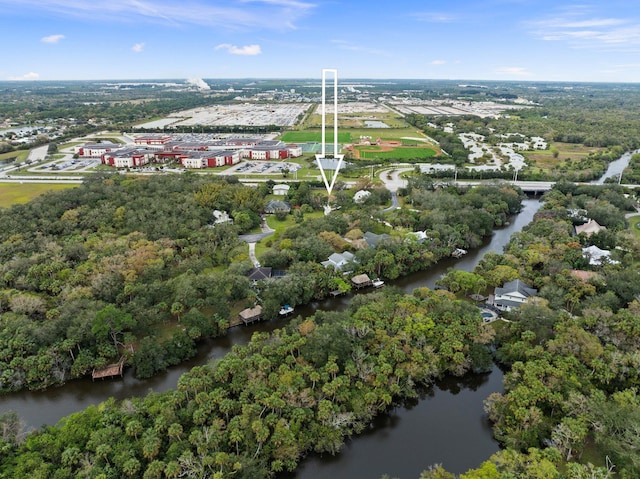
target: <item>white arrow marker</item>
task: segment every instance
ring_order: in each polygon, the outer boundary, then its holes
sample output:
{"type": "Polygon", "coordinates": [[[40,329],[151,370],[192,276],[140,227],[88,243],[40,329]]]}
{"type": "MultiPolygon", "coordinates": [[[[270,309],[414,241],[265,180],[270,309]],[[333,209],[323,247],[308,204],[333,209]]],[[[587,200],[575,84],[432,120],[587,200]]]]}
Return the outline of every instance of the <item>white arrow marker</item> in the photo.
{"type": "Polygon", "coordinates": [[[321,153],[316,155],[316,161],[320,170],[329,198],[335,184],[338,174],[343,162],[344,155],[338,154],[338,110],[337,106],[338,92],[338,82],[337,69],[322,69],[322,146],[321,153]],[[333,148],[333,159],[338,159],[338,164],[332,176],[331,182],[329,182],[323,165],[321,160],[326,159],[326,79],[327,73],[333,73],[334,77],[333,99],[334,101],[333,148]]]}
{"type": "Polygon", "coordinates": [[[316,154],[316,161],[318,165],[326,188],[329,196],[330,196],[335,184],[338,174],[343,162],[344,155],[341,154],[337,155],[330,159],[337,159],[338,163],[331,179],[331,182],[329,183],[325,170],[322,164],[322,160],[327,159],[323,154],[316,154]]]}

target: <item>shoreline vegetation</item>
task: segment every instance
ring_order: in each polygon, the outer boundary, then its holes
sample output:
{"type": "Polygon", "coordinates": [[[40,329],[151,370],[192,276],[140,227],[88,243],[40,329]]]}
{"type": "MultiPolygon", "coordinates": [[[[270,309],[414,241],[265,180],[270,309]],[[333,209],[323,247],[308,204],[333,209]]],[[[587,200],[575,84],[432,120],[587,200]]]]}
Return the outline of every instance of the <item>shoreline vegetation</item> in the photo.
{"type": "MultiPolygon", "coordinates": [[[[616,186],[579,186],[565,181],[545,196],[545,205],[523,232],[514,234],[504,254],[488,253],[472,274],[496,284],[515,273],[539,289],[539,296],[506,316],[510,320],[497,328],[484,324],[476,307],[447,291],[418,288],[410,296],[388,288],[354,298],[346,312],[317,312],[312,318],[297,318],[278,331],[256,334],[247,346],[237,347],[225,357],[181,376],[176,390],[122,401],[111,400],[67,417],[58,424],[24,437],[6,436],[0,472],[19,477],[36,474],[46,477],[68,477],[72,475],[155,477],[189,475],[268,477],[281,471],[292,470],[308,450],[337,454],[345,438],[359,433],[372,417],[444,374],[459,375],[492,367],[491,345],[496,358],[505,368],[505,392],[493,394],[484,402],[496,436],[505,448],[460,478],[542,477],[566,478],[613,477],[604,457],[608,457],[622,478],[637,474],[636,450],[627,446],[634,436],[638,400],[634,392],[637,370],[619,367],[633,360],[640,334],[634,334],[640,288],[631,278],[639,273],[640,243],[626,231],[625,212],[634,210],[635,201],[616,186]],[[583,246],[620,245],[611,263],[592,267],[580,252],[583,246]],[[575,236],[573,225],[584,217],[595,217],[608,229],[596,234],[575,236]],[[593,272],[587,282],[569,273],[570,268],[593,272]]],[[[456,478],[438,466],[427,466],[422,478],[456,478]]],[[[6,414],[1,421],[10,426],[19,424],[19,419],[6,414]]]]}
{"type": "MultiPolygon", "coordinates": [[[[494,176],[557,182],[529,227],[513,235],[503,254],[487,253],[472,273],[449,272],[441,281],[450,291],[420,288],[406,295],[388,287],[355,297],[345,312],[318,312],[311,318],[297,318],[271,334],[256,334],[247,346],[237,346],[225,357],[181,376],[176,390],[118,401],[112,399],[62,419],[57,425],[26,433],[16,413],[0,415],[0,477],[95,478],[228,477],[261,479],[292,470],[309,451],[337,454],[346,438],[356,435],[376,416],[442,375],[487,370],[495,360],[505,369],[504,392],[487,397],[484,408],[503,449],[475,469],[457,476],[428,463],[420,479],[630,479],[640,476],[640,398],[638,394],[640,333],[640,239],[628,228],[638,210],[637,193],[617,185],[576,185],[600,177],[611,160],[640,148],[640,90],[636,85],[562,84],[487,82],[479,87],[444,81],[427,82],[422,93],[407,82],[371,82],[365,94],[387,99],[408,94],[416,105],[434,101],[441,105],[468,103],[468,114],[434,115],[384,113],[389,128],[374,129],[388,144],[396,134],[425,136],[429,144],[414,162],[437,161],[458,167],[456,177],[486,178],[487,173],[462,170],[462,166],[502,164],[494,176]],[[496,324],[484,324],[477,308],[459,296],[485,292],[518,278],[537,290],[537,295],[496,324]],[[503,103],[509,114],[475,115],[474,103],[503,103]],[[577,235],[575,227],[591,221],[605,228],[577,235]],[[462,137],[483,138],[480,146],[464,142],[462,137]]],[[[408,186],[398,191],[399,208],[383,213],[392,195],[373,180],[374,167],[390,158],[360,160],[343,175],[355,178],[353,189],[339,184],[330,200],[334,212],[319,217],[327,198],[308,181],[293,182],[287,197],[291,212],[277,211],[273,215],[287,226],[257,244],[259,264],[288,274],[278,280],[251,282],[247,276],[253,265],[239,234],[259,231],[266,202],[274,198],[272,180],[248,189],[235,178],[194,174],[137,176],[96,172],[79,187],[44,194],[0,212],[0,391],[48,388],[123,360],[143,379],[193,356],[198,340],[223,335],[239,311],[261,304],[265,317],[276,317],[283,305],[297,306],[351,288],[341,272],[320,266],[331,254],[349,251],[355,256],[348,269],[387,281],[430,267],[457,248],[472,249],[520,208],[521,192],[506,184],[471,188],[436,181],[453,176],[451,171],[408,174],[408,186]],[[235,223],[214,225],[214,210],[227,212],[235,223]],[[367,233],[381,239],[377,247],[360,247],[367,233]],[[358,189],[371,193],[361,204],[353,199],[358,189]]],[[[139,122],[209,105],[231,103],[246,81],[223,81],[207,92],[171,92],[152,82],[130,90],[98,91],[94,82],[31,83],[0,91],[0,116],[28,126],[29,143],[9,129],[0,141],[0,163],[27,163],[25,149],[49,143],[49,156],[64,142],[102,130],[129,131],[139,122]]],[[[183,133],[223,132],[242,135],[283,131],[275,125],[206,127],[182,126],[183,133]]],[[[361,121],[365,113],[351,112],[340,134],[354,142],[371,142],[361,121]]],[[[292,128],[299,138],[318,133],[309,109],[292,128]]],[[[638,183],[640,155],[634,154],[618,181],[638,183]]],[[[251,84],[256,96],[273,90],[273,82],[251,84]]],[[[294,81],[282,90],[287,98],[303,85],[294,81]]],[[[366,152],[375,157],[376,144],[366,152]]]]}
{"type": "Polygon", "coordinates": [[[436,189],[427,177],[413,177],[405,193],[417,209],[378,213],[390,196],[385,189],[373,188],[365,208],[356,208],[348,191],[340,191],[335,201],[345,209],[322,218],[310,213],[321,206],[319,194],[301,183],[289,196],[296,209],[290,227],[265,240],[260,256],[261,264],[289,273],[280,280],[259,282],[256,289],[247,277],[246,244],[238,240],[238,233],[256,227],[268,192],[266,184],[262,191],[217,179],[183,176],[132,178],[116,175],[93,179],[79,187],[56,194],[45,194],[24,205],[17,205],[0,213],[8,228],[2,239],[2,318],[0,334],[8,346],[0,357],[3,367],[0,384],[2,390],[39,389],[89,374],[125,357],[126,364],[135,368],[136,376],[144,378],[194,355],[197,340],[222,335],[240,310],[254,305],[259,294],[265,318],[276,317],[283,304],[299,305],[328,296],[331,291],[350,289],[341,272],[325,268],[318,264],[333,253],[351,250],[355,255],[353,274],[363,273],[389,280],[429,267],[459,247],[472,248],[520,209],[520,195],[508,187],[454,188],[436,189]],[[381,248],[357,248],[353,245],[363,242],[363,230],[388,237],[381,248]],[[236,224],[211,227],[215,210],[232,211],[236,224]],[[424,243],[408,233],[417,229],[430,232],[432,240],[424,243]]]}

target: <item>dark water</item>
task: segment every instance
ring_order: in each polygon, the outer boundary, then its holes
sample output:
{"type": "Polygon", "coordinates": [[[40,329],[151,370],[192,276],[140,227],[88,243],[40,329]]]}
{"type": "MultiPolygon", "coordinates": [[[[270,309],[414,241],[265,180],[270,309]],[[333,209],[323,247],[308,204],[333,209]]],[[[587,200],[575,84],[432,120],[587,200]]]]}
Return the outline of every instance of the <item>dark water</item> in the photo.
{"type": "Polygon", "coordinates": [[[508,242],[512,234],[521,230],[525,226],[530,223],[535,213],[537,212],[541,205],[539,201],[534,199],[527,199],[523,201],[521,213],[514,217],[509,225],[495,231],[491,238],[487,239],[480,248],[468,252],[468,254],[459,259],[449,258],[441,261],[436,265],[427,271],[415,273],[411,275],[396,280],[393,284],[400,287],[409,294],[417,287],[427,287],[433,289],[437,280],[441,278],[450,268],[454,268],[468,271],[472,271],[480,260],[486,253],[491,252],[502,253],[504,247],[508,242]]]}
{"type": "Polygon", "coordinates": [[[502,372],[496,366],[490,374],[470,375],[463,378],[448,378],[423,394],[420,399],[408,403],[376,418],[370,429],[348,442],[338,456],[311,455],[302,462],[294,474],[283,475],[281,479],[342,479],[363,478],[380,479],[384,473],[393,478],[417,479],[422,471],[432,464],[441,464],[450,472],[461,473],[478,466],[500,448],[492,436],[491,428],[484,414],[482,401],[493,392],[502,391],[502,372]]]}
{"type": "MultiPolygon", "coordinates": [[[[452,472],[460,473],[477,466],[499,448],[483,415],[482,402],[490,393],[502,390],[502,373],[496,369],[490,374],[446,379],[424,395],[423,399],[397,408],[377,418],[370,429],[349,443],[337,457],[311,456],[304,461],[295,475],[296,479],[369,477],[378,478],[387,473],[392,477],[417,478],[424,468],[435,463],[441,463],[452,472]]],[[[113,397],[117,399],[144,396],[150,391],[162,392],[176,387],[179,376],[197,365],[204,364],[229,352],[234,344],[246,344],[255,331],[269,331],[283,326],[289,320],[280,319],[245,327],[232,328],[226,337],[210,340],[201,345],[195,358],[151,379],[139,380],[133,377],[131,369],[126,371],[123,379],[99,381],[93,382],[89,379],[72,381],[63,386],[43,391],[16,393],[0,396],[0,414],[12,410],[17,412],[31,428],[55,424],[63,417],[113,397]]],[[[500,253],[512,234],[530,222],[540,205],[539,200],[530,199],[523,201],[523,209],[513,220],[511,224],[499,230],[480,248],[457,260],[448,258],[429,270],[403,278],[393,283],[409,293],[416,287],[434,287],[436,281],[451,267],[471,271],[486,252],[495,251],[500,253]]],[[[311,315],[317,310],[343,310],[349,303],[350,297],[340,297],[312,303],[304,307],[296,308],[296,314],[311,315]]]]}

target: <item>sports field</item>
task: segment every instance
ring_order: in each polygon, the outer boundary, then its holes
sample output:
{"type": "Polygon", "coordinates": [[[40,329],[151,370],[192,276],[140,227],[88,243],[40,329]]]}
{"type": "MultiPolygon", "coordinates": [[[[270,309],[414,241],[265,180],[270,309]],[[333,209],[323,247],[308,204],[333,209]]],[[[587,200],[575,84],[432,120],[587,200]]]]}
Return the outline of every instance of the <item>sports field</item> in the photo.
{"type": "Polygon", "coordinates": [[[20,183],[0,183],[0,207],[8,207],[14,204],[25,203],[42,194],[49,191],[58,191],[79,186],[75,184],[52,184],[30,183],[18,184],[20,183]]]}
{"type": "Polygon", "coordinates": [[[356,147],[360,159],[390,159],[407,160],[434,157],[437,153],[435,150],[429,148],[407,147],[400,147],[389,149],[381,149],[380,147],[372,146],[362,146],[356,147]]]}
{"type": "MultiPolygon", "coordinates": [[[[290,131],[286,132],[282,135],[281,140],[288,143],[307,142],[322,142],[322,135],[320,131],[310,131],[290,131]]],[[[347,143],[351,142],[351,132],[338,132],[338,142],[343,143],[347,143]]],[[[333,132],[327,132],[326,137],[326,142],[333,142],[333,132]]]]}

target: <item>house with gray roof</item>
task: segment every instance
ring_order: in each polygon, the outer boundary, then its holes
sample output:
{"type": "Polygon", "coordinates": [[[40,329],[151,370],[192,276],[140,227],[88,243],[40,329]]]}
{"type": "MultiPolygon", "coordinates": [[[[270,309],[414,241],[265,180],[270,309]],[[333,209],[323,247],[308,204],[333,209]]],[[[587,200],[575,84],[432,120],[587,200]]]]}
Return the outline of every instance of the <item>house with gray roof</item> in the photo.
{"type": "Polygon", "coordinates": [[[367,232],[363,234],[364,239],[369,247],[376,248],[379,243],[390,238],[391,236],[385,233],[381,234],[376,234],[372,232],[367,232]]]}
{"type": "Polygon", "coordinates": [[[270,214],[274,214],[279,212],[286,213],[290,213],[291,207],[286,202],[279,200],[270,200],[265,207],[265,213],[270,214]]]}
{"type": "Polygon", "coordinates": [[[537,295],[537,289],[532,288],[522,281],[518,279],[506,283],[500,288],[495,288],[493,300],[492,302],[494,306],[503,311],[510,311],[515,308],[519,307],[530,298],[537,295]]]}
{"type": "Polygon", "coordinates": [[[327,261],[320,262],[324,267],[333,267],[337,271],[341,271],[350,263],[354,261],[355,255],[348,251],[341,253],[334,253],[330,255],[327,261]]]}

